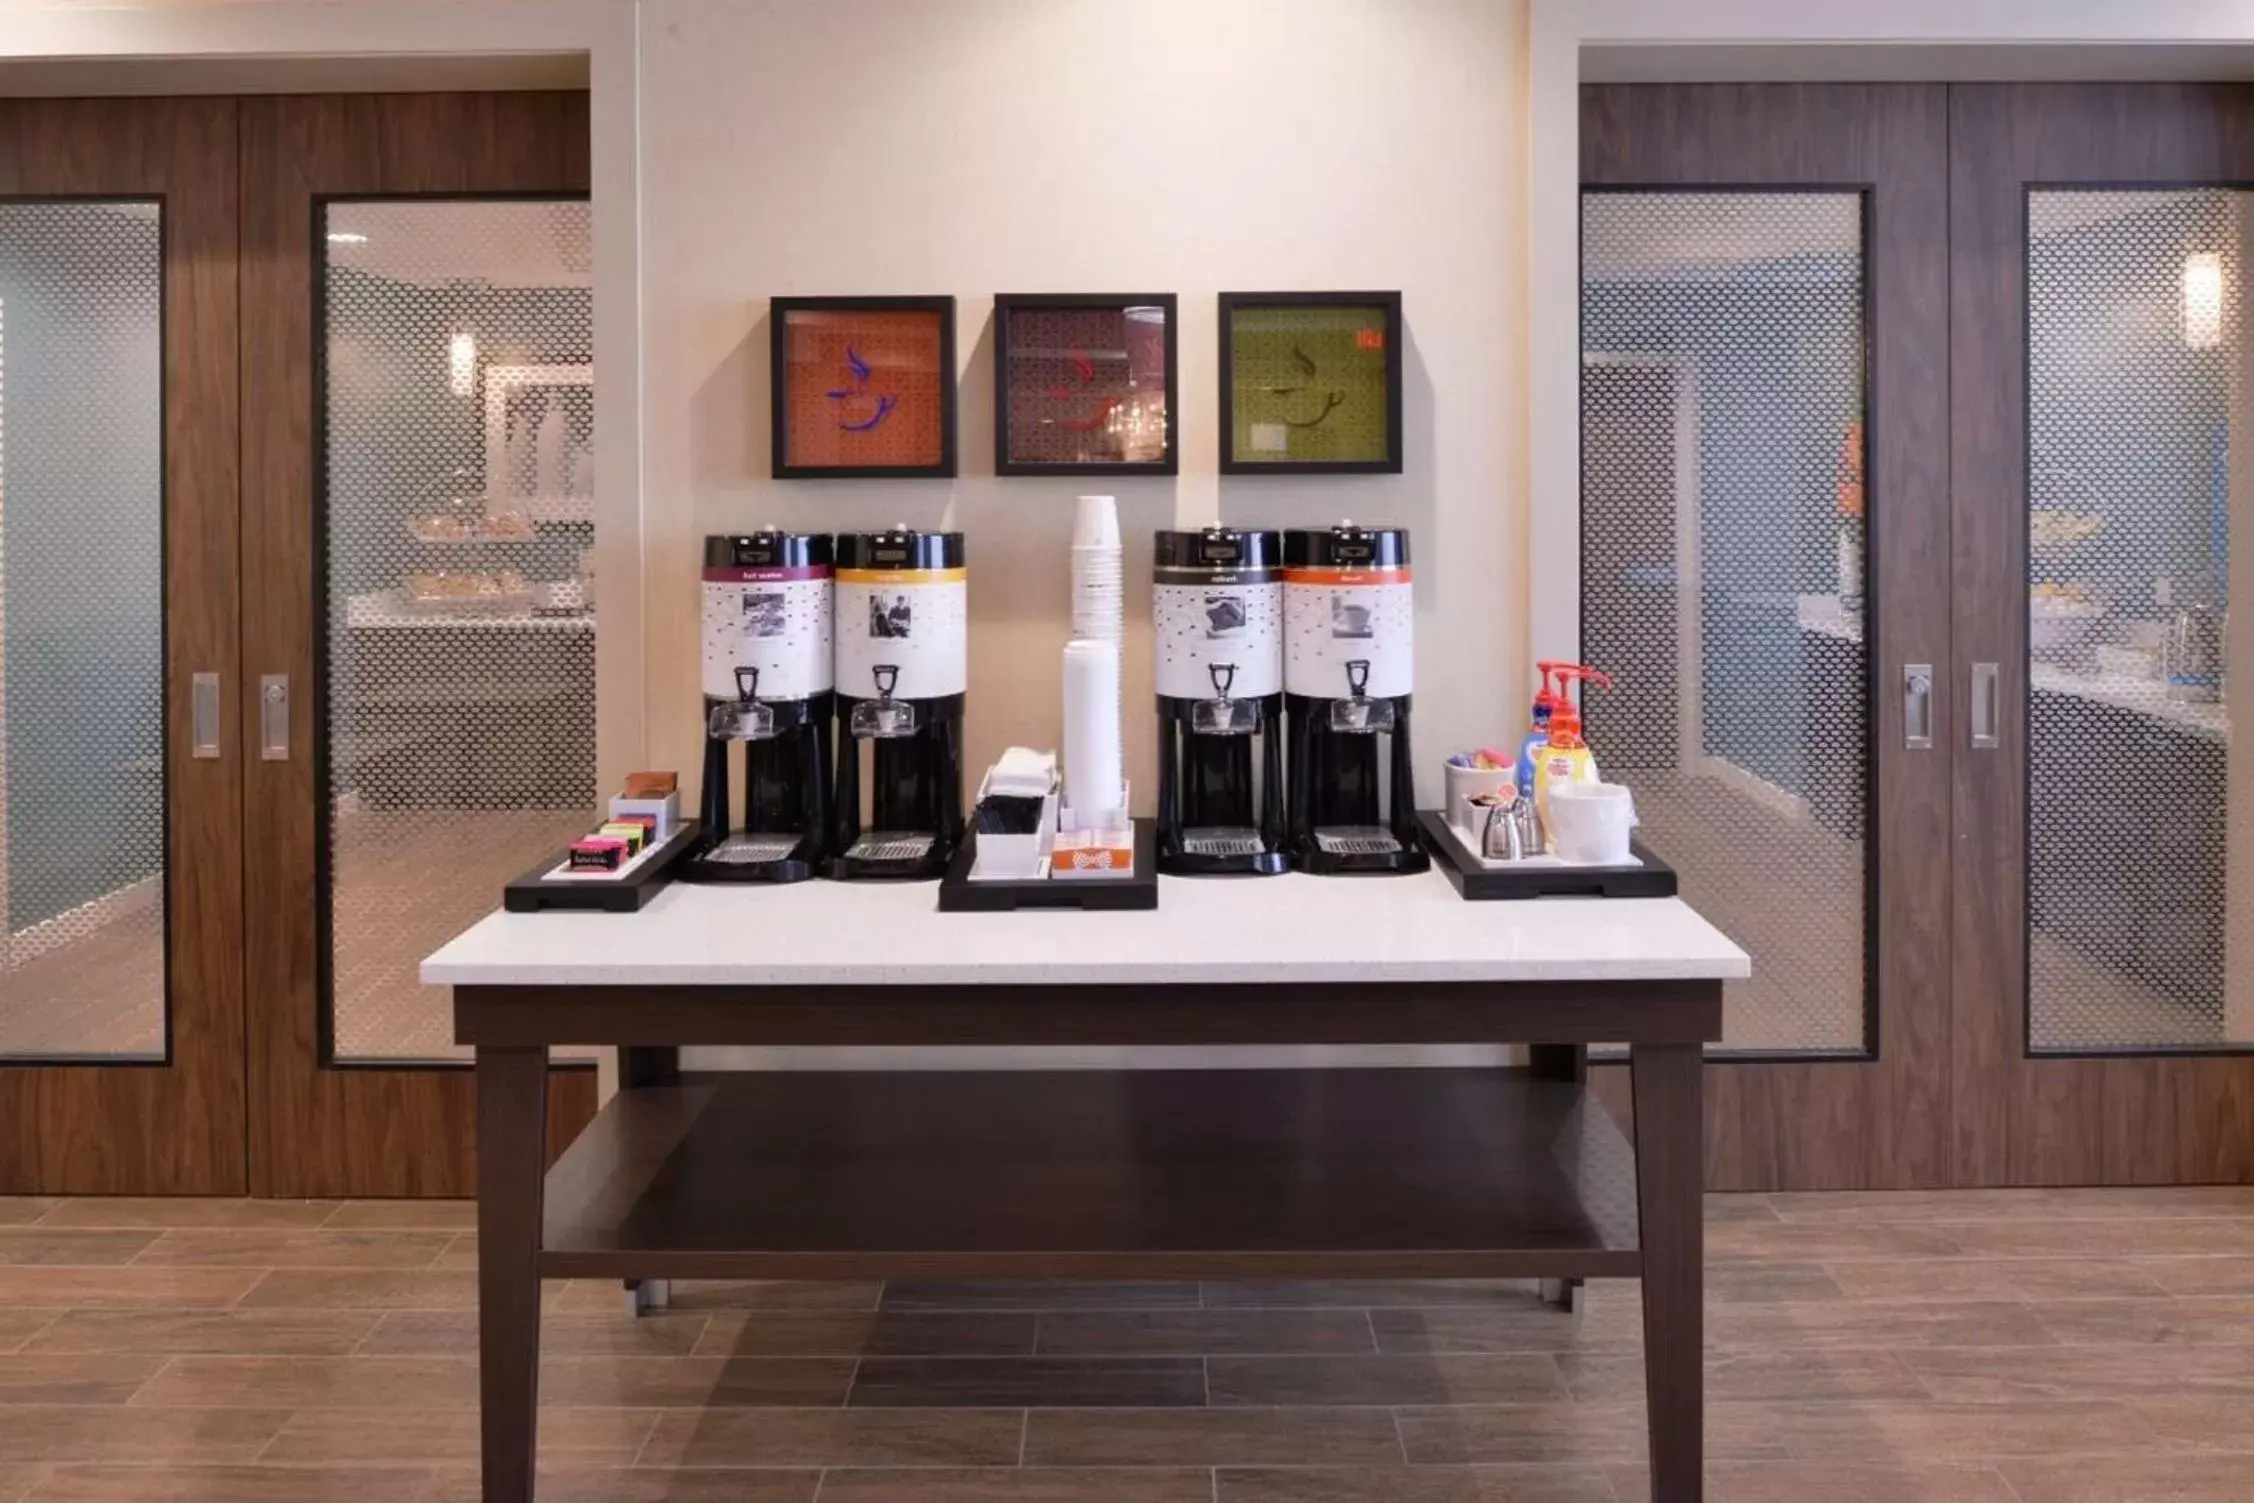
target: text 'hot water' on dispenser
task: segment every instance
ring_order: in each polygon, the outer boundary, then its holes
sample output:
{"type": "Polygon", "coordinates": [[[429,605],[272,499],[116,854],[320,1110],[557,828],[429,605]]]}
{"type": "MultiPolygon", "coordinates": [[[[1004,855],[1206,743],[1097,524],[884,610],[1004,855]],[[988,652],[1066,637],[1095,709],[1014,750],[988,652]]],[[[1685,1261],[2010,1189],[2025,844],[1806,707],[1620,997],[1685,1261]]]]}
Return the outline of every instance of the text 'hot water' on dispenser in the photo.
{"type": "Polygon", "coordinates": [[[1414,605],[1407,529],[1362,526],[1347,521],[1328,529],[1292,529],[1283,534],[1286,717],[1288,728],[1288,843],[1294,866],[1317,874],[1419,872],[1430,864],[1417,829],[1410,731],[1414,662],[1414,605]]]}
{"type": "Polygon", "coordinates": [[[1155,539],[1153,613],[1159,742],[1158,776],[1159,868],[1173,874],[1275,873],[1285,869],[1283,794],[1284,591],[1280,534],[1270,531],[1238,531],[1215,527],[1202,531],[1159,531],[1155,539]]]}
{"type": "Polygon", "coordinates": [[[963,832],[962,741],[967,671],[967,585],[965,540],[960,532],[929,533],[898,527],[881,533],[842,534],[837,541],[835,657],[839,740],[835,788],[836,822],[831,875],[844,879],[937,878],[945,872],[963,832]]]}
{"type": "Polygon", "coordinates": [[[699,844],[682,873],[693,881],[797,881],[818,874],[828,853],[833,670],[832,618],[833,552],[831,536],[766,529],[749,535],[707,537],[702,578],[702,683],[706,736],[699,844]],[[742,745],[744,799],[739,820],[733,800],[733,748],[742,745]]]}

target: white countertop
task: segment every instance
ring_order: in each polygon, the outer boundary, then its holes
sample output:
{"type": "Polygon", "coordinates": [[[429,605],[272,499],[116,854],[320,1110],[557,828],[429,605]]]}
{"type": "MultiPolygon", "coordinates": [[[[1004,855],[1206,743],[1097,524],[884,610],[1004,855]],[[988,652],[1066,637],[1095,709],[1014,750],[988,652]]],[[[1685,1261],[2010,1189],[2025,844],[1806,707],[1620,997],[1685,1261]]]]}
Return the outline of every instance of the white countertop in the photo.
{"type": "Polygon", "coordinates": [[[1522,902],[1466,902],[1437,870],[1409,877],[1161,878],[1160,907],[1146,912],[1033,911],[999,914],[940,914],[934,884],[807,882],[789,886],[672,884],[639,913],[493,913],[422,962],[426,984],[1052,984],[1079,981],[1177,983],[1725,979],[1750,974],[1747,954],[1681,900],[1544,899],[1522,902]]]}
{"type": "MultiPolygon", "coordinates": [[[[2072,697],[2164,721],[2204,740],[2228,740],[2229,711],[2222,703],[2183,700],[2173,696],[2163,681],[2124,674],[2076,670],[2037,658],[2030,661],[2030,684],[2034,689],[2072,697]]],[[[1863,640],[1862,616],[1844,611],[1835,595],[1801,595],[1797,603],[1797,623],[1805,631],[1860,644],[1863,640]]]]}

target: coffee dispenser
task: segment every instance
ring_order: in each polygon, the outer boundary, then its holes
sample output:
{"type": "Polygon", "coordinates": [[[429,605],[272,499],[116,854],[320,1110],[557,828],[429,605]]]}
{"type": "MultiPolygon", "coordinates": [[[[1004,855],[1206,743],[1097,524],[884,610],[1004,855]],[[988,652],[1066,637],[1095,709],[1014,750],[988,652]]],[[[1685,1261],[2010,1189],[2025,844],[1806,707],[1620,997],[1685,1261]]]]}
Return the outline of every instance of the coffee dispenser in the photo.
{"type": "Polygon", "coordinates": [[[1288,749],[1288,845],[1294,866],[1315,873],[1421,872],[1429,863],[1417,831],[1410,731],[1414,649],[1414,614],[1407,530],[1342,523],[1330,529],[1291,529],[1283,534],[1286,658],[1284,678],[1288,749]]]}
{"type": "Polygon", "coordinates": [[[828,792],[833,711],[832,540],[829,535],[765,530],[748,535],[707,537],[702,578],[702,680],[706,733],[699,839],[683,871],[693,881],[797,881],[818,874],[827,856],[831,814],[828,792]],[[739,821],[733,800],[732,765],[736,746],[742,746],[744,800],[739,821]]]}
{"type": "Polygon", "coordinates": [[[1283,581],[1279,533],[1212,528],[1202,531],[1159,531],[1155,539],[1153,612],[1158,721],[1158,869],[1175,874],[1273,873],[1285,870],[1283,799],[1283,581]]]}
{"type": "Polygon", "coordinates": [[[884,532],[848,534],[838,537],[836,600],[836,679],[839,728],[832,875],[843,879],[930,878],[944,874],[962,834],[963,719],[967,681],[967,593],[964,537],[960,532],[928,533],[897,527],[884,532]],[[870,814],[862,816],[865,783],[870,814]]]}

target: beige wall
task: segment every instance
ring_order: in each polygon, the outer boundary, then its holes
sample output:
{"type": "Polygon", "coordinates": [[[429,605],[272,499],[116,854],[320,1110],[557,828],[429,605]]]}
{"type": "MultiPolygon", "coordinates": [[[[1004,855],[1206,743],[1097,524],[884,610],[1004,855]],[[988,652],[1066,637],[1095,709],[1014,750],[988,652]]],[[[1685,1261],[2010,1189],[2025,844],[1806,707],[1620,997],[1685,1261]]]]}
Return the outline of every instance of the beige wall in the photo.
{"type": "MultiPolygon", "coordinates": [[[[1149,704],[1148,534],[1175,524],[1393,521],[1412,527],[1419,607],[1418,742],[1427,785],[1447,750],[1499,740],[1519,724],[1524,644],[1522,254],[1526,141],[1521,6],[1506,0],[861,0],[645,0],[640,84],[645,386],[644,546],[650,760],[691,773],[699,763],[696,568],[702,534],[769,523],[842,531],[902,522],[968,532],[972,624],[968,748],[973,775],[1007,743],[1055,744],[1071,497],[1089,484],[992,475],[991,295],[1004,291],[1172,291],[1181,295],[1181,477],[1113,482],[1129,537],[1129,706],[1149,704]],[[962,477],[953,482],[778,482],[769,478],[767,299],[773,294],[952,293],[958,298],[962,477]],[[1276,481],[1217,477],[1214,295],[1223,289],[1401,289],[1406,315],[1406,474],[1276,481]]],[[[1154,737],[1148,712],[1130,719],[1129,773],[1148,809],[1154,737]]]]}

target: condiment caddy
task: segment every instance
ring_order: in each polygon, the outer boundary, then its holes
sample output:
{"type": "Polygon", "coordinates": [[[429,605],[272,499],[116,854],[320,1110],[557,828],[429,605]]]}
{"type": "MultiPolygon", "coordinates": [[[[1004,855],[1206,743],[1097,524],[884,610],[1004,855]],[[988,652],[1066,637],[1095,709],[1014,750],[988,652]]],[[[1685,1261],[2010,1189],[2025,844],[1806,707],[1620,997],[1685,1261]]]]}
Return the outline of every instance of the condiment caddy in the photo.
{"type": "Polygon", "coordinates": [[[1466,899],[1517,899],[1547,896],[1671,897],[1677,889],[1673,870],[1631,838],[1636,819],[1630,789],[1600,780],[1594,755],[1583,738],[1573,686],[1584,683],[1609,688],[1611,681],[1602,671],[1575,663],[1539,662],[1542,686],[1534,704],[1532,725],[1516,755],[1487,749],[1451,757],[1445,771],[1445,808],[1419,814],[1420,833],[1451,881],[1466,899]]]}
{"type": "Polygon", "coordinates": [[[587,835],[505,886],[503,908],[511,913],[556,910],[636,912],[669,882],[696,842],[698,823],[679,819],[676,774],[644,772],[630,775],[621,794],[609,802],[609,817],[587,835]]]}
{"type": "Polygon", "coordinates": [[[1417,819],[1435,862],[1466,901],[1517,900],[1555,896],[1626,898],[1669,897],[1677,895],[1677,876],[1672,867],[1645,846],[1631,840],[1626,863],[1593,865],[1576,863],[1547,853],[1513,859],[1493,858],[1477,853],[1470,838],[1439,811],[1422,811],[1417,819]]]}

